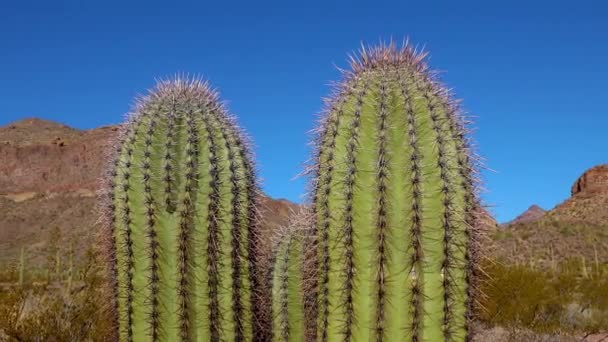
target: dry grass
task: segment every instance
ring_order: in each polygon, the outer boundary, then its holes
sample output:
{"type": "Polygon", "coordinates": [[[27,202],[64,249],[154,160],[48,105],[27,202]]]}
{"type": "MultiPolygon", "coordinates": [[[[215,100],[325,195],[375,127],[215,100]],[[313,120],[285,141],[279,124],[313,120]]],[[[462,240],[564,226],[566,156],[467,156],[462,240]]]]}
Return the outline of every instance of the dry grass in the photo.
{"type": "Polygon", "coordinates": [[[81,276],[68,287],[68,283],[64,278],[49,283],[43,273],[33,274],[28,274],[27,281],[21,286],[15,282],[14,268],[8,272],[2,274],[3,279],[0,288],[0,341],[107,341],[110,330],[108,312],[103,305],[103,278],[95,254],[87,253],[88,259],[81,270],[81,276]]]}

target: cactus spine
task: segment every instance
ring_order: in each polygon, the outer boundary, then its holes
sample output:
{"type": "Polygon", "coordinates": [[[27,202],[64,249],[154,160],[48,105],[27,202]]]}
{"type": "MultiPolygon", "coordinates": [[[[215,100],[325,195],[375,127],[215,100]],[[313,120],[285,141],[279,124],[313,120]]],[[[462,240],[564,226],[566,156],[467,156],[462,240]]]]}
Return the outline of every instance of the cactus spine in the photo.
{"type": "Polygon", "coordinates": [[[251,341],[254,335],[253,312],[256,299],[252,290],[256,286],[254,241],[256,237],[255,202],[257,191],[254,169],[243,135],[216,95],[204,81],[179,79],[172,81],[161,81],[157,88],[139,102],[125,127],[121,143],[118,147],[111,172],[107,200],[110,248],[110,270],[114,277],[117,334],[120,341],[251,341]]]}
{"type": "Polygon", "coordinates": [[[457,107],[450,98],[448,92],[435,81],[424,60],[425,56],[406,44],[401,50],[392,44],[361,52],[361,57],[352,59],[352,67],[330,101],[318,132],[313,196],[314,222],[317,251],[316,324],[318,341],[463,341],[468,338],[472,263],[471,241],[477,204],[472,164],[464,129],[457,107]]]}

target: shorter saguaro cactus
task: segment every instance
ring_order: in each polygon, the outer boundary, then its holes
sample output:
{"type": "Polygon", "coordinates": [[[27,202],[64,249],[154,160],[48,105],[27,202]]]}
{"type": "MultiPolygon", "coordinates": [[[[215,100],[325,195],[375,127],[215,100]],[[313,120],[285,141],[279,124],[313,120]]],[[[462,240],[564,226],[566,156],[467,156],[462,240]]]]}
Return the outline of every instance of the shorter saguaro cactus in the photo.
{"type": "Polygon", "coordinates": [[[72,287],[73,283],[74,271],[74,241],[70,240],[68,255],[67,285],[67,289],[68,293],[71,292],[72,287]]]}
{"type": "Polygon", "coordinates": [[[305,324],[304,315],[304,294],[302,285],[303,281],[302,262],[301,258],[303,249],[302,240],[293,234],[289,234],[281,238],[282,241],[276,246],[275,254],[272,261],[273,265],[270,277],[272,296],[272,341],[304,341],[305,324]]]}
{"type": "Polygon", "coordinates": [[[315,299],[310,296],[313,284],[314,258],[313,240],[311,235],[310,222],[311,217],[308,209],[302,208],[300,212],[292,216],[288,225],[281,228],[274,238],[268,278],[268,285],[271,291],[272,300],[271,309],[272,341],[310,341],[315,339],[314,328],[311,309],[314,307],[311,301],[315,299]]]}
{"type": "Polygon", "coordinates": [[[117,337],[122,341],[251,341],[259,328],[254,324],[257,299],[253,289],[259,288],[256,273],[256,198],[258,192],[253,164],[244,136],[213,90],[204,81],[179,79],[161,82],[150,94],[139,101],[122,134],[113,160],[106,200],[108,250],[115,302],[117,337]]]}
{"type": "Polygon", "coordinates": [[[19,265],[19,271],[18,269],[19,274],[18,283],[20,287],[24,287],[25,275],[25,247],[22,247],[21,249],[19,265]]]}

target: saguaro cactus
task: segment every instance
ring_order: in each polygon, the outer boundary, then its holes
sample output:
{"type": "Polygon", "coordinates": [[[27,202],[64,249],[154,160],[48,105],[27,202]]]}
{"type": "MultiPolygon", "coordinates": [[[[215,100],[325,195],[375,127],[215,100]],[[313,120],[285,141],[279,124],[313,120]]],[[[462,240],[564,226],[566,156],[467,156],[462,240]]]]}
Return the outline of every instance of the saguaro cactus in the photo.
{"type": "Polygon", "coordinates": [[[121,341],[249,341],[254,337],[253,309],[256,299],[252,290],[256,286],[255,267],[256,198],[257,188],[253,166],[243,135],[232,118],[218,100],[217,94],[201,81],[179,79],[163,81],[137,104],[126,125],[114,159],[114,166],[111,172],[107,203],[108,212],[111,265],[116,299],[117,334],[121,341]]]}
{"type": "Polygon", "coordinates": [[[271,314],[272,334],[272,341],[315,341],[315,329],[312,318],[313,299],[310,295],[314,281],[314,260],[315,254],[310,227],[310,210],[303,208],[300,212],[294,215],[287,226],[283,227],[275,236],[273,245],[268,278],[268,283],[272,296],[271,314]]]}
{"type": "Polygon", "coordinates": [[[363,49],[360,56],[351,60],[352,71],[348,72],[328,105],[318,131],[313,203],[317,252],[316,323],[318,341],[464,341],[468,335],[468,319],[471,303],[472,242],[474,213],[477,206],[472,164],[463,122],[454,102],[428,69],[424,55],[407,44],[400,49],[392,44],[368,50],[363,49]]]}
{"type": "Polygon", "coordinates": [[[74,274],[74,241],[75,240],[71,239],[69,245],[68,256],[68,260],[67,289],[68,293],[70,293],[72,289],[73,280],[74,274]]]}
{"type": "Polygon", "coordinates": [[[26,264],[25,257],[25,248],[23,245],[21,248],[19,263],[18,276],[18,281],[19,287],[23,288],[24,287],[25,279],[25,262],[26,264]]]}
{"type": "Polygon", "coordinates": [[[272,261],[273,263],[270,276],[272,296],[272,327],[273,341],[304,341],[305,330],[304,303],[303,273],[301,268],[303,264],[302,259],[302,240],[292,234],[286,234],[276,247],[275,254],[272,261]]]}

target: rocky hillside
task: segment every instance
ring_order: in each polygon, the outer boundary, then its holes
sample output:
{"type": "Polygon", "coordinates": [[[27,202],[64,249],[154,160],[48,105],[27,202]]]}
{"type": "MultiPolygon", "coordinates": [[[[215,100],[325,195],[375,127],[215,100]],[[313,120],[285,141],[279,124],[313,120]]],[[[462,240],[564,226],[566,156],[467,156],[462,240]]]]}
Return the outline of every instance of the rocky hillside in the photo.
{"type": "MultiPolygon", "coordinates": [[[[58,227],[62,237],[61,243],[66,243],[70,237],[76,237],[81,252],[96,239],[95,233],[99,230],[98,215],[95,211],[96,195],[104,168],[105,150],[117,132],[117,126],[110,126],[84,131],[56,123],[33,118],[16,122],[0,128],[0,213],[0,264],[15,261],[22,246],[26,247],[29,264],[42,265],[46,256],[45,251],[51,232],[58,227]]],[[[285,200],[275,200],[265,197],[262,201],[261,209],[266,227],[272,229],[285,223],[290,212],[296,209],[297,205],[285,200]]]]}
{"type": "Polygon", "coordinates": [[[494,246],[494,252],[500,259],[509,262],[537,264],[541,266],[548,266],[553,263],[569,260],[579,260],[583,262],[608,262],[608,165],[598,165],[584,172],[574,183],[571,188],[571,197],[549,211],[544,213],[537,209],[529,210],[493,234],[494,246]]]}

